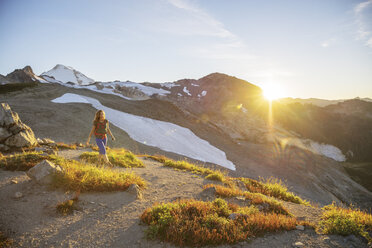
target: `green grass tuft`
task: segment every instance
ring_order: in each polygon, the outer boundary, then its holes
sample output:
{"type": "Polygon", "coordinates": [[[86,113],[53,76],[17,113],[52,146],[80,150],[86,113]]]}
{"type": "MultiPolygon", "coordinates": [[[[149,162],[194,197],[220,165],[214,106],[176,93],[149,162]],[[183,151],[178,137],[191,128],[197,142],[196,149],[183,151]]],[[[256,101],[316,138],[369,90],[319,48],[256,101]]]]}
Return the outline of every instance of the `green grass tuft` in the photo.
{"type": "Polygon", "coordinates": [[[53,182],[56,187],[61,187],[70,190],[85,192],[88,191],[114,191],[125,190],[132,184],[136,184],[142,188],[146,188],[146,182],[140,177],[131,172],[132,173],[124,172],[120,172],[107,168],[99,168],[94,165],[83,163],[73,160],[67,160],[63,158],[55,156],[51,156],[51,160],[55,163],[59,165],[64,169],[64,173],[56,173],[53,182]]]}
{"type": "Polygon", "coordinates": [[[253,193],[245,191],[244,192],[239,189],[222,186],[220,185],[209,184],[204,186],[204,189],[214,187],[216,190],[216,194],[217,196],[231,198],[229,197],[243,196],[246,198],[245,199],[249,200],[251,204],[256,205],[261,205],[263,209],[264,212],[271,212],[279,214],[287,215],[291,215],[289,212],[280,202],[270,198],[260,193],[253,193]]]}
{"type": "Polygon", "coordinates": [[[211,180],[223,182],[225,178],[224,179],[224,175],[220,172],[215,172],[213,173],[208,175],[204,178],[211,180]]]}
{"type": "Polygon", "coordinates": [[[205,202],[193,200],[186,200],[175,202],[155,205],[151,208],[146,209],[140,219],[149,226],[146,232],[148,238],[152,239],[157,238],[163,241],[170,242],[180,246],[186,246],[197,247],[207,245],[232,244],[237,242],[246,240],[247,238],[262,235],[268,232],[275,232],[281,230],[291,230],[295,228],[297,223],[295,218],[283,215],[272,213],[261,213],[254,207],[241,207],[229,204],[222,199],[217,199],[212,202],[205,202]],[[235,214],[235,218],[229,218],[230,214],[235,214]]]}
{"type": "Polygon", "coordinates": [[[16,171],[26,171],[33,167],[37,164],[44,160],[49,158],[50,157],[46,155],[42,155],[42,152],[38,152],[32,151],[30,152],[25,152],[12,155],[9,155],[0,157],[0,168],[3,168],[7,170],[16,171]]]}
{"type": "MultiPolygon", "coordinates": [[[[113,165],[127,168],[140,167],[144,167],[144,166],[143,162],[136,157],[133,153],[124,149],[111,149],[107,151],[107,155],[109,160],[113,165]]],[[[97,152],[85,152],[80,155],[80,158],[90,163],[98,163],[99,161],[99,153],[97,152]]]]}
{"type": "Polygon", "coordinates": [[[302,199],[291,192],[289,192],[287,186],[279,179],[272,177],[271,177],[265,180],[261,179],[262,180],[258,181],[248,178],[238,178],[238,180],[242,181],[245,185],[248,191],[255,193],[259,193],[280,199],[284,201],[287,201],[308,206],[311,204],[307,201],[302,199]]]}
{"type": "Polygon", "coordinates": [[[368,243],[372,243],[372,237],[368,234],[372,232],[372,215],[364,212],[358,209],[353,209],[351,208],[347,209],[339,207],[333,203],[322,208],[324,211],[320,221],[317,226],[317,231],[321,233],[327,234],[331,234],[350,235],[350,234],[359,235],[367,239],[368,243]]]}
{"type": "Polygon", "coordinates": [[[155,160],[162,163],[165,166],[180,170],[189,171],[195,174],[201,175],[205,175],[207,180],[208,179],[223,182],[227,180],[224,173],[220,171],[207,168],[190,163],[186,161],[175,161],[164,156],[160,156],[156,155],[157,156],[143,155],[145,156],[155,160]]]}

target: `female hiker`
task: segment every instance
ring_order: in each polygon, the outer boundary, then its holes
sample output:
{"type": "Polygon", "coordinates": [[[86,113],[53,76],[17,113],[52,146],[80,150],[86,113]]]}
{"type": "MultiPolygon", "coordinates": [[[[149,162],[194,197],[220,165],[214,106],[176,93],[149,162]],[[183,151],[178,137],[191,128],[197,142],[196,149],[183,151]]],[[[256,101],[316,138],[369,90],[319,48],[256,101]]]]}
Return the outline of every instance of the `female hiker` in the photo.
{"type": "Polygon", "coordinates": [[[88,145],[90,141],[90,137],[91,137],[93,133],[95,134],[97,146],[99,147],[99,163],[101,163],[102,159],[110,166],[112,166],[112,165],[108,159],[106,152],[107,138],[107,133],[111,135],[113,141],[115,138],[112,134],[109,128],[109,123],[107,119],[105,119],[105,114],[103,110],[98,110],[95,115],[94,121],[93,122],[93,126],[89,135],[88,139],[86,143],[88,145]]]}

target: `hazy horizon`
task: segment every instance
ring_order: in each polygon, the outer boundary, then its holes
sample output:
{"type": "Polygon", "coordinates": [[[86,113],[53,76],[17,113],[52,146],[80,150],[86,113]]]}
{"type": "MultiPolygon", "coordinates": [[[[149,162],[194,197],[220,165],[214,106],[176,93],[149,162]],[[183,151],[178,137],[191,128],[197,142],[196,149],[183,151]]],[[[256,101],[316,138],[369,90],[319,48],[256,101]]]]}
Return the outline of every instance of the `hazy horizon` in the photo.
{"type": "Polygon", "coordinates": [[[176,0],[111,1],[109,4],[94,0],[65,1],[61,2],[41,0],[1,0],[0,5],[0,53],[3,57],[0,61],[0,74],[4,75],[29,64],[38,75],[53,68],[57,64],[70,66],[97,81],[129,80],[135,82],[171,82],[185,78],[198,79],[214,72],[219,72],[245,80],[262,88],[281,90],[282,97],[328,99],[328,100],[372,97],[372,22],[372,0],[360,1],[351,0],[303,1],[236,1],[232,3],[228,1],[176,0]]]}

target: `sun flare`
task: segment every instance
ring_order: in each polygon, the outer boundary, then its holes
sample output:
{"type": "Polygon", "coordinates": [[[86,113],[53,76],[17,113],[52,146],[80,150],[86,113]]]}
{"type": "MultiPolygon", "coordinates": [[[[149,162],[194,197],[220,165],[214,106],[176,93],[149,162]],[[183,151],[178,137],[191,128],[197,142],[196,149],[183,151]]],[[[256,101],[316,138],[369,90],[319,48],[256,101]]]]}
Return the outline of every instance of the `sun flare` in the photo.
{"type": "Polygon", "coordinates": [[[285,96],[283,88],[277,85],[268,85],[264,87],[263,88],[263,95],[266,100],[271,101],[276,100],[285,96]]]}

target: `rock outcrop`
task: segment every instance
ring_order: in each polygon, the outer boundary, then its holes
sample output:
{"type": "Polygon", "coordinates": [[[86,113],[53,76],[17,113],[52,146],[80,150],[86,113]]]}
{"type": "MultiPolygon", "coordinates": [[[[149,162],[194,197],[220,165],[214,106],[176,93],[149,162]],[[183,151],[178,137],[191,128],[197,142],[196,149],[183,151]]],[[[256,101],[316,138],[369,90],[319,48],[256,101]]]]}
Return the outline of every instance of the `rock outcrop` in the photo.
{"type": "Polygon", "coordinates": [[[21,121],[17,113],[13,112],[10,107],[7,103],[1,103],[0,106],[0,150],[6,151],[10,149],[10,148],[14,148],[29,147],[37,144],[37,141],[33,132],[32,129],[21,121]]]}

